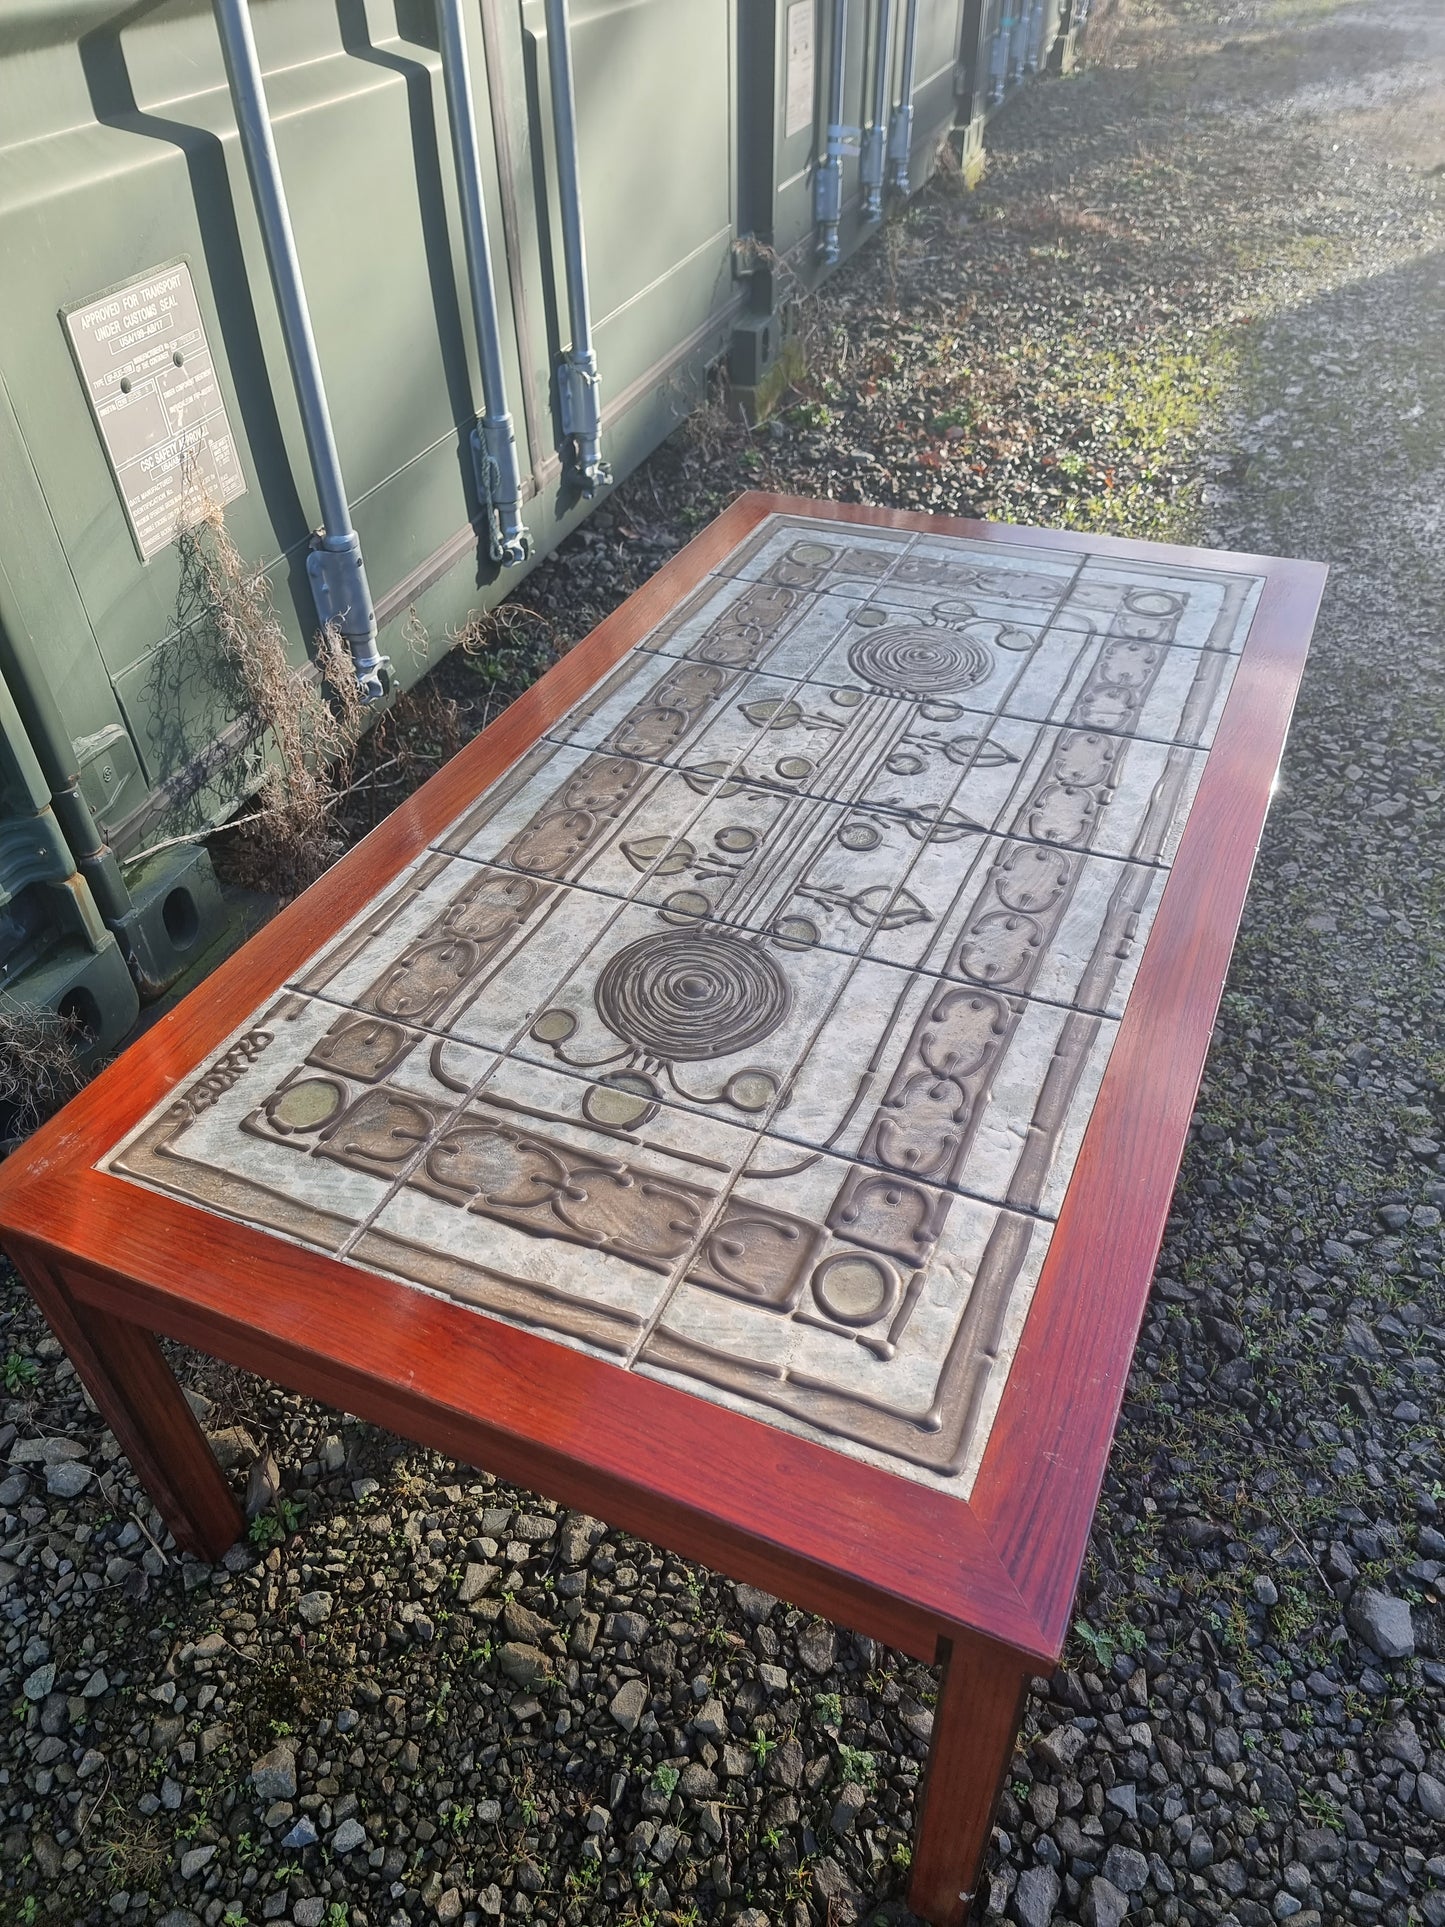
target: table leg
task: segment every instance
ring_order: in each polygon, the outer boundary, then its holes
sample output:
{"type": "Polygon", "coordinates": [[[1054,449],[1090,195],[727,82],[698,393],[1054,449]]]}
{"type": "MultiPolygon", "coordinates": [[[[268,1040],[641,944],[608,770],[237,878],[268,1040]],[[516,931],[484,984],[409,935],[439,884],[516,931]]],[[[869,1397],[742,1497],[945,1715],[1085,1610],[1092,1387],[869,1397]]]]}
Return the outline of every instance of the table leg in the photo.
{"type": "Polygon", "coordinates": [[[79,1302],[53,1267],[35,1254],[15,1254],[16,1267],[179,1546],[203,1558],[217,1560],[244,1530],[244,1516],[152,1331],[79,1302]]]}
{"type": "Polygon", "coordinates": [[[1019,1730],[1028,1682],[1036,1664],[990,1641],[959,1632],[944,1659],[942,1687],[935,1712],[931,1750],[924,1786],[922,1815],[917,1826],[909,1898],[910,1909],[936,1927],[962,1927],[968,1917],[990,1837],[995,1812],[1019,1730]]]}

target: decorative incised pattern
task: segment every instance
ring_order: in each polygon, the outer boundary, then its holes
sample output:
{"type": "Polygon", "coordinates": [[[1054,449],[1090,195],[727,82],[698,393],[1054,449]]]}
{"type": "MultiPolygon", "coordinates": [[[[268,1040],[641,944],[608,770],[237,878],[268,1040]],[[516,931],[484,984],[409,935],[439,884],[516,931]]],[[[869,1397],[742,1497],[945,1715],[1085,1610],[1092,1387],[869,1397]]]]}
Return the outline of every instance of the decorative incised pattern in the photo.
{"type": "Polygon", "coordinates": [[[108,1161],[111,1170],[599,1354],[911,1477],[964,1493],[972,1482],[1102,1075],[1259,594],[1258,578],[1095,556],[1082,537],[1016,546],[773,517],[534,746],[108,1161]]]}

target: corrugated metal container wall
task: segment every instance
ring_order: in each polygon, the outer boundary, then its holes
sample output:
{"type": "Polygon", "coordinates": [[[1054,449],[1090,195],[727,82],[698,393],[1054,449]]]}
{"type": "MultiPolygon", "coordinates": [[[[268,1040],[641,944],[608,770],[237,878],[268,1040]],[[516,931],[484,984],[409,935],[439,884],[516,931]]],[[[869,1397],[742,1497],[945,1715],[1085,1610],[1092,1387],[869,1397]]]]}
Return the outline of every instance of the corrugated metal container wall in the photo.
{"type": "MultiPolygon", "coordinates": [[[[13,0],[0,11],[0,247],[8,290],[0,347],[0,664],[80,868],[147,995],[177,973],[218,909],[200,851],[189,847],[122,876],[114,861],[177,831],[220,820],[244,783],[234,693],[194,638],[195,593],[174,539],[178,510],[199,475],[247,565],[266,569],[294,664],[304,664],[319,621],[313,569],[332,587],[337,514],[354,524],[381,639],[403,684],[426,666],[414,649],[390,640],[413,610],[437,654],[462,620],[512,586],[525,520],[534,556],[550,550],[585,512],[599,454],[624,473],[695,403],[706,369],[731,347],[734,382],[756,402],[779,353],[786,298],[874,229],[883,179],[895,193],[918,188],[953,122],[960,79],[981,114],[979,66],[1031,0],[570,0],[184,0],[13,0]],[[309,315],[337,456],[329,491],[294,318],[295,299],[309,315]],[[303,288],[287,307],[284,251],[265,191],[266,106],[303,288]],[[510,448],[512,414],[519,485],[473,452],[510,448]]],[[[1033,23],[1043,50],[1060,0],[1036,0],[1033,23]]]]}

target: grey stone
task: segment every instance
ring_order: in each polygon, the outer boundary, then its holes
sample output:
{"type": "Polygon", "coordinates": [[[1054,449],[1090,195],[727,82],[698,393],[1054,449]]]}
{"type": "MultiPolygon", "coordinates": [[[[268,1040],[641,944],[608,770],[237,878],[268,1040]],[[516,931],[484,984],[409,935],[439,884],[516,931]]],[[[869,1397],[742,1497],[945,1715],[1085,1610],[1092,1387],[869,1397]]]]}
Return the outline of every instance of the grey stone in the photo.
{"type": "Polygon", "coordinates": [[[636,1729],[648,1705],[648,1687],[642,1679],[633,1679],[624,1682],[610,1702],[609,1709],[612,1717],[624,1731],[630,1733],[636,1729]]]}
{"type": "Polygon", "coordinates": [[[934,1715],[933,1708],[904,1705],[900,1707],[899,1717],[900,1723],[917,1738],[927,1744],[931,1742],[934,1715]]]}
{"type": "Polygon", "coordinates": [[[85,1455],[85,1447],[74,1439],[57,1436],[43,1438],[19,1440],[11,1445],[10,1460],[14,1465],[35,1464],[50,1466],[63,1461],[82,1459],[85,1455]]]}
{"type": "Polygon", "coordinates": [[[1272,1812],[1286,1816],[1294,1812],[1297,1804],[1297,1795],[1292,1778],[1280,1765],[1268,1759],[1260,1759],[1255,1768],[1255,1775],[1259,1785],[1262,1799],[1272,1812]]]}
{"type": "Polygon", "coordinates": [[[199,1917],[188,1909],[176,1908],[167,1912],[157,1923],[157,1927],[203,1927],[199,1917]]]}
{"type": "Polygon", "coordinates": [[[1035,1750],[1047,1764],[1062,1773],[1068,1774],[1088,1745],[1088,1736],[1078,1728],[1070,1724],[1056,1726],[1037,1741],[1035,1750]]]}
{"type": "Polygon", "coordinates": [[[53,1496],[69,1500],[80,1496],[91,1482],[92,1474],[89,1467],[79,1461],[70,1460],[54,1463],[46,1468],[46,1490],[53,1496]]]}
{"type": "Polygon", "coordinates": [[[851,1832],[867,1800],[865,1790],[853,1781],[844,1785],[834,1806],[830,1823],[832,1830],[841,1837],[851,1832]]]}
{"type": "Polygon", "coordinates": [[[595,1542],[604,1535],[606,1528],[602,1522],[587,1515],[571,1514],[563,1521],[558,1537],[558,1545],[563,1564],[575,1566],[585,1561],[595,1542]]]}
{"type": "Polygon", "coordinates": [[[352,1852],[366,1844],[367,1836],[364,1828],[359,1821],[352,1817],[343,1821],[331,1836],[330,1846],[333,1852],[344,1854],[352,1852]]]}
{"type": "Polygon", "coordinates": [[[1010,1903],[1010,1917],[1021,1927],[1050,1927],[1063,1889],[1058,1875],[1050,1866],[1038,1865],[1025,1870],[1020,1876],[1010,1903]]]}
{"type": "Polygon", "coordinates": [[[26,1677],[22,1684],[22,1692],[27,1699],[37,1703],[44,1699],[53,1689],[56,1676],[56,1667],[52,1661],[39,1666],[26,1677]]]}
{"type": "Polygon", "coordinates": [[[465,1566],[457,1594],[458,1602],[464,1605],[473,1603],[487,1591],[500,1570],[497,1566],[469,1561],[465,1566]]]}
{"type": "Polygon", "coordinates": [[[860,1918],[861,1895],[837,1860],[830,1856],[824,1856],[815,1863],[813,1870],[813,1890],[821,1898],[830,1927],[850,1927],[860,1918]]]}
{"type": "Polygon", "coordinates": [[[229,1472],[251,1464],[257,1453],[257,1444],[250,1432],[239,1426],[230,1426],[208,1434],[208,1442],[221,1469],[229,1472]]]}
{"type": "Polygon", "coordinates": [[[511,1528],[514,1538],[526,1544],[535,1545],[546,1543],[556,1535],[557,1528],[555,1520],[544,1515],[521,1513],[514,1520],[511,1528]]]}
{"type": "Polygon", "coordinates": [[[797,1648],[803,1664],[816,1675],[823,1676],[833,1669],[836,1656],[836,1638],[833,1628],[824,1621],[814,1621],[797,1636],[797,1648]]]}
{"type": "Polygon", "coordinates": [[[514,1684],[529,1688],[548,1676],[550,1668],[547,1656],[538,1647],[510,1640],[499,1647],[496,1656],[499,1668],[514,1684]]]}
{"type": "Polygon", "coordinates": [[[180,1877],[185,1880],[192,1880],[207,1867],[216,1853],[216,1845],[206,1845],[190,1849],[182,1855],[179,1866],[180,1877]]]}
{"type": "Polygon", "coordinates": [[[1033,1783],[1028,1795],[1028,1807],[1035,1824],[1043,1831],[1047,1831],[1053,1827],[1058,1817],[1060,1798],[1058,1788],[1047,1781],[1040,1780],[1033,1783]]]}
{"type": "Polygon", "coordinates": [[[293,1851],[301,1851],[316,1844],[319,1837],[315,1826],[310,1816],[303,1815],[283,1837],[281,1842],[282,1848],[293,1851]]]}
{"type": "Polygon", "coordinates": [[[767,1619],[777,1602],[775,1598],[765,1592],[739,1582],[733,1589],[739,1607],[747,1619],[755,1625],[767,1619]]]}
{"type": "Polygon", "coordinates": [[[302,1595],[297,1604],[297,1612],[304,1622],[313,1627],[324,1623],[329,1620],[334,1609],[334,1595],[328,1591],[316,1590],[302,1595]]]}
{"type": "Polygon", "coordinates": [[[1095,1876],[1089,1881],[1084,1900],[1082,1912],[1083,1927],[1121,1927],[1130,1910],[1130,1898],[1105,1876],[1095,1876]]]}
{"type": "Polygon", "coordinates": [[[1445,1782],[1429,1773],[1421,1772],[1416,1779],[1415,1799],[1430,1820],[1445,1824],[1445,1782]]]}
{"type": "Polygon", "coordinates": [[[1332,1864],[1338,1861],[1343,1851],[1343,1843],[1337,1834],[1327,1828],[1301,1830],[1296,1836],[1296,1850],[1300,1861],[1307,1867],[1332,1864]]]}
{"type": "Polygon", "coordinates": [[[253,1763],[250,1776],[257,1799],[267,1801],[295,1799],[297,1791],[297,1778],[294,1746],[283,1740],[253,1763]]]}
{"type": "Polygon", "coordinates": [[[1415,1727],[1407,1716],[1402,1715],[1383,1726],[1379,1736],[1379,1746],[1385,1755],[1411,1768],[1418,1774],[1426,1767],[1425,1751],[1415,1727]]]}
{"type": "Polygon", "coordinates": [[[1106,1853],[1103,1866],[1103,1877],[1124,1893],[1130,1895],[1141,1893],[1148,1882],[1149,1872],[1146,1856],[1135,1849],[1122,1846],[1113,1846],[1106,1853]]]}
{"type": "Polygon", "coordinates": [[[538,1647],[548,1637],[550,1630],[545,1620],[513,1598],[505,1601],[502,1614],[502,1624],[510,1639],[538,1647]]]}
{"type": "Polygon", "coordinates": [[[273,1453],[268,1449],[252,1462],[248,1473],[245,1511],[248,1519],[254,1519],[268,1510],[274,1503],[280,1491],[280,1470],[273,1453]]]}
{"type": "Polygon", "coordinates": [[[325,1900],[319,1897],[310,1897],[296,1903],[292,1912],[292,1919],[296,1927],[320,1927],[324,1920],[327,1904],[325,1900]]]}
{"type": "Polygon", "coordinates": [[[710,1695],[692,1719],[692,1728],[703,1740],[720,1741],[727,1738],[730,1730],[726,1711],[720,1699],[710,1695]]]}
{"type": "Polygon", "coordinates": [[[1401,1659],[1411,1657],[1416,1649],[1409,1604],[1404,1600],[1371,1588],[1362,1588],[1353,1595],[1347,1611],[1348,1624],[1358,1636],[1384,1659],[1401,1659]]]}

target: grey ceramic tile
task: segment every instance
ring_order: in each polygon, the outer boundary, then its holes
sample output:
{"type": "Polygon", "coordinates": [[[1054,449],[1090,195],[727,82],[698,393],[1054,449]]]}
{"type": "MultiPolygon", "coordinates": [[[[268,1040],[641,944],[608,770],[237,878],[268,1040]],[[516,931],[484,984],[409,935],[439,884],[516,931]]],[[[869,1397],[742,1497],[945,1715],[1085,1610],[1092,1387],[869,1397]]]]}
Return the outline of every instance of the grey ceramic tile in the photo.
{"type": "Polygon", "coordinates": [[[313,999],[283,992],[230,1040],[203,1071],[112,1154],[108,1168],[152,1186],[197,1199],[213,1209],[328,1250],[344,1249],[470,1087],[495,1064],[494,1055],[313,999]]]}
{"type": "Polygon", "coordinates": [[[813,589],[826,585],[872,585],[887,579],[911,547],[913,538],[906,533],[806,521],[790,516],[771,516],[719,566],[718,574],[746,582],[766,582],[791,589],[813,589]]]}
{"type": "Polygon", "coordinates": [[[1095,947],[1102,942],[1114,966],[1108,984],[1099,983],[1090,1007],[1116,1015],[1121,1009],[1166,876],[1159,866],[1128,864],[1029,840],[1008,841],[948,818],[932,824],[886,809],[833,802],[731,780],[702,800],[682,776],[667,772],[639,804],[626,826],[577,871],[577,884],[655,907],[673,924],[715,921],[778,937],[793,947],[817,944],[1072,1003],[1095,947]]]}
{"type": "Polygon", "coordinates": [[[355,1258],[485,1307],[512,1322],[541,1327],[583,1347],[616,1356],[633,1350],[723,1206],[728,1181],[748,1160],[754,1134],[719,1119],[686,1114],[649,1099],[639,1079],[584,1080],[532,1064],[504,1060],[464,1101],[355,1242],[355,1258]]]}
{"type": "Polygon", "coordinates": [[[1049,610],[1022,610],[1005,616],[971,613],[965,606],[933,600],[915,610],[884,600],[882,591],[867,602],[818,595],[804,618],[770,644],[758,675],[736,688],[721,689],[710,718],[687,732],[681,752],[670,748],[654,760],[710,767],[746,754],[748,714],[759,717],[770,702],[779,719],[755,746],[759,754],[776,745],[794,762],[838,755],[847,745],[827,743],[830,729],[891,716],[902,731],[979,713],[1078,723],[1150,738],[1208,747],[1229,694],[1236,658],[1217,649],[1195,650],[1167,637],[1124,634],[1091,619],[1070,626],[1049,610]],[[786,746],[778,742],[783,718],[801,712],[804,718],[786,746]],[[899,704],[916,712],[910,721],[899,704]]]}
{"type": "Polygon", "coordinates": [[[115,1172],[647,1373],[914,1478],[966,1492],[977,1464],[1229,686],[1259,584],[1226,571],[1101,559],[1080,542],[986,544],[774,517],[337,935],[111,1158],[115,1172]]]}
{"type": "Polygon", "coordinates": [[[978,1416],[994,1407],[1007,1369],[1002,1345],[1021,1328],[1047,1246],[1044,1227],[996,1208],[906,1185],[858,1199],[855,1221],[839,1227],[827,1216],[846,1168],[824,1159],[794,1180],[786,1199],[798,1227],[791,1240],[771,1218],[782,1184],[745,1178],[737,1187],[714,1243],[672,1295],[638,1355],[638,1368],[676,1386],[826,1443],[852,1457],[946,1489],[968,1489],[982,1453],[978,1416]],[[925,1270],[898,1252],[894,1229],[925,1219],[934,1233],[925,1270]]]}

